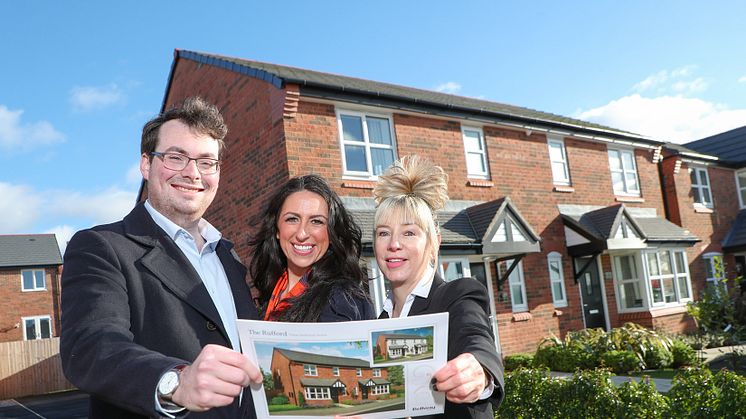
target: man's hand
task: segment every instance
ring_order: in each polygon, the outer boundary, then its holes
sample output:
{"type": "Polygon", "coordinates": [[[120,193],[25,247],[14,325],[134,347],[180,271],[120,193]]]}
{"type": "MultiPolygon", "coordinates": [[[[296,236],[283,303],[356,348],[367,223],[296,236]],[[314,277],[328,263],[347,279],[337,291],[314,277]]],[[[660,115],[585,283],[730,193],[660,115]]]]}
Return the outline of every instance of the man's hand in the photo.
{"type": "Polygon", "coordinates": [[[484,391],[487,384],[486,376],[483,368],[471,353],[464,353],[451,360],[433,375],[433,383],[437,391],[444,392],[448,401],[455,403],[472,403],[476,402],[484,391]]]}
{"type": "Polygon", "coordinates": [[[252,363],[242,354],[226,347],[215,345],[207,345],[202,350],[192,365],[186,367],[180,374],[180,383],[172,398],[173,402],[191,411],[202,412],[214,407],[230,405],[243,389],[251,383],[261,383],[263,377],[257,366],[252,363]]]}

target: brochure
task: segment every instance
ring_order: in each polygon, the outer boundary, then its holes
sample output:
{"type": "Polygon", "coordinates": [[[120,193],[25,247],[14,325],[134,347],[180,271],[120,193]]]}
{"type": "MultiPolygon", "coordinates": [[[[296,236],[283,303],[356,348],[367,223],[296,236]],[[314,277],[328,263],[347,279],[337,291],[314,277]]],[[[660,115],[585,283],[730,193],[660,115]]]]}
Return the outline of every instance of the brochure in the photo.
{"type": "Polygon", "coordinates": [[[238,329],[243,352],[259,366],[264,376],[263,384],[251,388],[258,418],[277,419],[332,418],[336,415],[370,418],[400,418],[444,413],[445,394],[431,390],[430,382],[433,374],[447,362],[448,312],[403,318],[331,323],[294,323],[238,320],[238,329]]]}

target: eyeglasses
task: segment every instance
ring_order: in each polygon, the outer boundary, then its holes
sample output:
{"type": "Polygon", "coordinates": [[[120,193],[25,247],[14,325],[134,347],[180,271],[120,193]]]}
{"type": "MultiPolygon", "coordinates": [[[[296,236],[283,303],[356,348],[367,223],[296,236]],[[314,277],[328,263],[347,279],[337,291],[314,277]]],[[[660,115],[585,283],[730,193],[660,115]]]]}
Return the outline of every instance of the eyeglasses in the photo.
{"type": "Polygon", "coordinates": [[[169,152],[151,152],[150,155],[159,157],[162,160],[165,167],[170,170],[181,171],[185,169],[191,161],[195,161],[197,169],[201,174],[214,174],[218,172],[220,165],[220,160],[209,158],[192,158],[179,153],[169,152]]]}

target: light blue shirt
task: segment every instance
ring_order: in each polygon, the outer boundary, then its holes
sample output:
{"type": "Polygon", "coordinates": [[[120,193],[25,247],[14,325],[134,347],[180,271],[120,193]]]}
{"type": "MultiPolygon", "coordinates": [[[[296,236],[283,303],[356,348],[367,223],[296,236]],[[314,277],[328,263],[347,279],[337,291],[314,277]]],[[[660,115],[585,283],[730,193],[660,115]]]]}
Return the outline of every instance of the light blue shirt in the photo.
{"type": "Polygon", "coordinates": [[[150,205],[147,199],[144,206],[155,222],[160,227],[171,237],[182,252],[187,258],[203,282],[221,318],[224,327],[228,334],[233,349],[240,352],[240,341],[238,335],[236,323],[237,317],[233,295],[226,275],[221,262],[215,250],[218,243],[222,236],[219,231],[204,219],[200,219],[198,226],[199,232],[205,240],[205,244],[202,249],[198,250],[195,240],[191,234],[161,214],[150,205]]]}

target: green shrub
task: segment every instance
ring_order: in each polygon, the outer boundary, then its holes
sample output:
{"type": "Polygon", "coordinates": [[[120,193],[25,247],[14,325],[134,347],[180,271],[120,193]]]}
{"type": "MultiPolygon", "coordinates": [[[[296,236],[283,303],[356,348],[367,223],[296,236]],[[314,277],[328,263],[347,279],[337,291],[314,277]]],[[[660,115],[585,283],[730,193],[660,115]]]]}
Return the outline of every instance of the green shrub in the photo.
{"type": "Polygon", "coordinates": [[[723,369],[716,374],[714,378],[715,384],[720,391],[718,414],[724,417],[730,416],[740,418],[746,418],[746,378],[739,375],[728,370],[723,369]]]}
{"type": "Polygon", "coordinates": [[[558,417],[571,418],[601,418],[608,417],[609,413],[617,410],[618,402],[616,387],[610,380],[611,373],[604,370],[586,370],[577,372],[569,379],[564,381],[564,385],[560,388],[558,396],[561,401],[561,408],[562,412],[558,417]]]}
{"type": "Polygon", "coordinates": [[[615,374],[624,374],[633,371],[640,371],[640,361],[634,352],[625,350],[619,351],[613,350],[603,353],[601,356],[601,361],[602,365],[610,368],[615,374]]]}
{"type": "Polygon", "coordinates": [[[669,407],[669,403],[668,399],[657,391],[654,382],[647,380],[640,382],[632,380],[621,384],[617,390],[619,401],[614,417],[628,419],[647,418],[649,419],[669,417],[667,413],[669,407]]]}
{"type": "Polygon", "coordinates": [[[696,350],[685,342],[679,339],[674,339],[671,346],[671,351],[673,358],[672,367],[677,369],[683,366],[693,366],[698,365],[699,362],[696,350]]]}
{"type": "Polygon", "coordinates": [[[564,380],[557,380],[550,377],[546,369],[530,369],[521,368],[505,374],[505,398],[496,414],[495,418],[530,418],[553,417],[559,407],[557,403],[551,401],[556,399],[558,388],[563,384],[564,380]]]}
{"type": "Polygon", "coordinates": [[[533,366],[533,355],[527,354],[516,354],[512,355],[509,355],[504,358],[504,366],[506,371],[512,371],[517,369],[521,367],[527,368],[533,366]]]}
{"type": "Polygon", "coordinates": [[[715,415],[718,393],[714,385],[712,373],[706,369],[686,369],[681,371],[674,378],[672,382],[672,386],[667,395],[669,398],[671,406],[670,413],[672,417],[716,417],[715,415]]]}
{"type": "Polygon", "coordinates": [[[670,367],[673,362],[673,354],[667,347],[659,346],[647,347],[643,356],[646,369],[660,369],[670,367]]]}
{"type": "Polygon", "coordinates": [[[290,403],[288,397],[281,395],[282,396],[278,396],[272,397],[269,403],[271,405],[282,405],[290,403]]]}
{"type": "Polygon", "coordinates": [[[565,346],[545,346],[538,349],[534,358],[534,365],[538,367],[546,367],[553,371],[568,372],[572,372],[579,368],[583,361],[584,356],[576,348],[565,346]]]}

